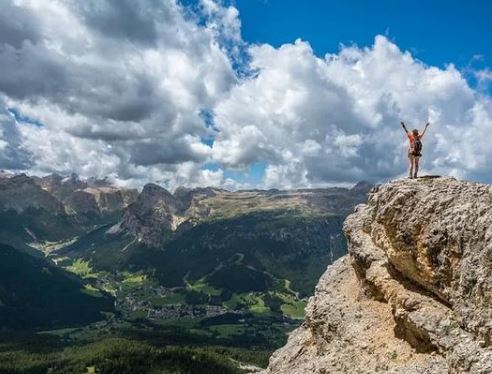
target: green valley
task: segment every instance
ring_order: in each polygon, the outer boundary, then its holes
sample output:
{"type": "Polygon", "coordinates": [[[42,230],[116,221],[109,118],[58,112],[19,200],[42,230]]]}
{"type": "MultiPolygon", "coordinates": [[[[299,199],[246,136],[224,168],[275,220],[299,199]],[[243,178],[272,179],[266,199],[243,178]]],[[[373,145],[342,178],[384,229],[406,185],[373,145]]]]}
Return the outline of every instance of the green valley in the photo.
{"type": "MultiPolygon", "coordinates": [[[[65,186],[57,177],[43,184],[25,178],[2,182],[6,196],[13,195],[10,189],[26,183],[35,194],[21,195],[22,205],[15,206],[18,219],[0,224],[1,240],[17,248],[2,247],[0,255],[12,257],[10,269],[0,280],[0,316],[10,316],[0,320],[5,342],[11,342],[0,347],[0,374],[16,368],[18,373],[121,372],[148,360],[148,372],[194,372],[193,365],[202,365],[204,372],[239,373],[243,364],[265,367],[270,352],[285,343],[287,333],[299,325],[304,316],[304,308],[319,277],[330,263],[347,252],[342,230],[343,219],[357,204],[364,201],[371,185],[362,183],[352,189],[338,188],[284,191],[274,190],[229,191],[211,188],[179,189],[173,194],[154,184],[146,185],[140,194],[123,206],[121,197],[115,211],[103,217],[98,211],[105,211],[89,199],[91,214],[99,214],[98,219],[90,220],[85,203],[76,197],[78,213],[73,214],[74,198],[59,201],[60,196],[72,196],[79,187],[93,193],[84,182],[72,177],[65,186]],[[22,290],[27,294],[21,300],[24,311],[13,313],[13,300],[1,292],[7,288],[17,297],[22,290]],[[42,236],[41,223],[49,222],[54,227],[52,235],[42,236]],[[29,196],[40,197],[52,205],[31,201],[29,196]],[[24,345],[34,347],[26,351],[13,349],[24,345]],[[31,206],[41,207],[42,214],[29,210],[31,206]],[[27,281],[14,278],[14,274],[25,274],[27,281]],[[23,333],[14,333],[21,326],[23,333]]],[[[101,193],[123,196],[106,185],[101,193]]]]}

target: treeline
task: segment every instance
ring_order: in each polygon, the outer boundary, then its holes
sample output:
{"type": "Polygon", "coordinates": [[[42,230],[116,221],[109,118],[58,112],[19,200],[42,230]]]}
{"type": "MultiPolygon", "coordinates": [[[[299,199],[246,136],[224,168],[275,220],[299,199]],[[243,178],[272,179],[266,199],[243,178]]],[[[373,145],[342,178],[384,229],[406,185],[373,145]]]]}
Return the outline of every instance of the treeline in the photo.
{"type": "Polygon", "coordinates": [[[59,350],[43,346],[43,341],[25,343],[0,345],[0,374],[62,374],[85,373],[111,374],[140,373],[207,374],[234,374],[242,372],[231,359],[206,348],[192,348],[170,347],[158,348],[142,342],[124,339],[111,338],[87,345],[67,347],[59,350]],[[38,348],[36,344],[42,344],[38,348]]]}

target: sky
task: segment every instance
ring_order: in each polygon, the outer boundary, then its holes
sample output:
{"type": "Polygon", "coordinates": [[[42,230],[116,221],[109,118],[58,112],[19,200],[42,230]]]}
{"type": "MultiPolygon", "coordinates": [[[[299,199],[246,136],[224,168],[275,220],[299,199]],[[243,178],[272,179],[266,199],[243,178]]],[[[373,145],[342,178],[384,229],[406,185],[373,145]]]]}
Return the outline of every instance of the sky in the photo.
{"type": "Polygon", "coordinates": [[[492,34],[486,17],[492,13],[492,3],[484,0],[379,1],[209,0],[2,0],[0,8],[0,169],[39,175],[52,173],[107,177],[122,185],[138,186],[154,181],[172,190],[179,186],[217,186],[230,189],[318,187],[353,184],[361,180],[381,182],[406,175],[406,138],[398,124],[403,120],[412,128],[432,123],[424,140],[422,173],[445,175],[492,183],[492,150],[487,141],[492,129],[492,34]]]}
{"type": "Polygon", "coordinates": [[[491,65],[492,55],[492,45],[489,41],[492,34],[489,26],[492,4],[487,0],[476,0],[465,2],[458,0],[435,0],[429,1],[387,0],[369,1],[365,0],[333,1],[313,0],[309,1],[287,0],[238,0],[236,3],[241,15],[243,38],[253,43],[268,43],[276,47],[293,41],[298,38],[308,41],[318,56],[336,52],[341,44],[348,45],[355,43],[361,46],[369,46],[373,44],[375,35],[385,35],[402,49],[411,51],[412,55],[428,64],[443,67],[447,64],[451,63],[464,68],[472,62],[478,67],[486,64],[479,64],[473,56],[480,56],[491,65]]]}

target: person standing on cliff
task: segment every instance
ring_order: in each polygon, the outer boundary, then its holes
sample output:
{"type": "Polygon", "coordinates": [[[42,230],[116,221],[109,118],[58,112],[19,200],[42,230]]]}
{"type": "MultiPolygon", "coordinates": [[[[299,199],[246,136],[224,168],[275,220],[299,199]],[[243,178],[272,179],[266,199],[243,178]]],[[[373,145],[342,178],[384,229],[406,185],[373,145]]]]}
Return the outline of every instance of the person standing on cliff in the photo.
{"type": "Polygon", "coordinates": [[[408,136],[409,142],[408,156],[409,160],[409,178],[417,178],[419,167],[419,162],[422,155],[422,143],[421,141],[428,128],[430,124],[428,122],[421,134],[418,129],[413,129],[410,133],[407,129],[404,123],[405,122],[401,122],[401,126],[408,136]]]}

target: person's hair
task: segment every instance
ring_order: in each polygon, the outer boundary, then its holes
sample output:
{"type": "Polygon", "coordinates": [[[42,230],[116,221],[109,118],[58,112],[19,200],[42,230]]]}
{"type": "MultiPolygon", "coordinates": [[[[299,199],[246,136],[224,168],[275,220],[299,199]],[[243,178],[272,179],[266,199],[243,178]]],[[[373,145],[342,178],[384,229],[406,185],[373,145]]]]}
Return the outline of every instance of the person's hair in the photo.
{"type": "Polygon", "coordinates": [[[418,136],[419,134],[419,133],[418,129],[413,129],[412,131],[413,135],[418,136]]]}

